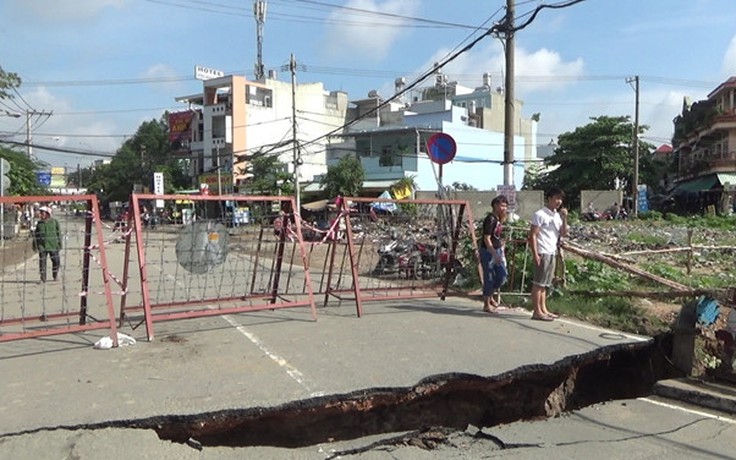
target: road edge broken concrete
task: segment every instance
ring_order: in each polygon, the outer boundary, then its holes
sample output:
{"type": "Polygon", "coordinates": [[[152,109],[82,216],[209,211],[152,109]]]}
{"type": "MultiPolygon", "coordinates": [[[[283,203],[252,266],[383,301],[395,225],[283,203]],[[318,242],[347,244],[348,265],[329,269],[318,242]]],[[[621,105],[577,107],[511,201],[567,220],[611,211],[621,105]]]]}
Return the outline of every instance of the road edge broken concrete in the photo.
{"type": "Polygon", "coordinates": [[[653,392],[654,395],[678,401],[696,406],[715,410],[732,415],[736,415],[736,387],[725,383],[707,381],[690,377],[663,380],[658,382],[654,385],[653,392]]]}

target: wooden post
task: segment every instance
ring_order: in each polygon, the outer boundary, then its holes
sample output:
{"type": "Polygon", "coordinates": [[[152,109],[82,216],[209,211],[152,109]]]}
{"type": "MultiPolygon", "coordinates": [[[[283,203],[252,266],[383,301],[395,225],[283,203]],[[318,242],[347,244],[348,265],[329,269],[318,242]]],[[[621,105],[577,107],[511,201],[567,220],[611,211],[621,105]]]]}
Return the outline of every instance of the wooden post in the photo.
{"type": "Polygon", "coordinates": [[[693,229],[688,229],[687,241],[689,250],[688,249],[687,264],[686,262],[687,274],[690,275],[691,273],[692,264],[693,256],[693,250],[692,241],[693,229]]]}

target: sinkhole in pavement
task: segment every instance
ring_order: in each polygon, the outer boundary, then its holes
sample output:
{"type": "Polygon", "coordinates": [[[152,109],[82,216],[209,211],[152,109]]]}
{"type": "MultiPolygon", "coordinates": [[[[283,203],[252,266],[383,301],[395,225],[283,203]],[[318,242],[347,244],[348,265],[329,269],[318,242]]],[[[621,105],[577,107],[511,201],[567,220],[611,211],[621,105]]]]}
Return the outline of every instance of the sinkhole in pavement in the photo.
{"type": "Polygon", "coordinates": [[[135,421],[132,427],[154,429],[161,439],[204,446],[223,446],[240,447],[255,446],[302,447],[330,441],[354,439],[376,434],[423,430],[434,428],[465,430],[467,426],[486,427],[522,420],[549,417],[597,403],[619,399],[635,398],[650,394],[654,382],[675,375],[668,358],[672,336],[663,336],[647,342],[613,345],[580,355],[569,357],[549,365],[529,365],[491,377],[454,373],[430,376],[412,387],[367,389],[346,394],[318,397],[267,408],[263,407],[221,411],[185,416],[165,416],[135,421]]]}

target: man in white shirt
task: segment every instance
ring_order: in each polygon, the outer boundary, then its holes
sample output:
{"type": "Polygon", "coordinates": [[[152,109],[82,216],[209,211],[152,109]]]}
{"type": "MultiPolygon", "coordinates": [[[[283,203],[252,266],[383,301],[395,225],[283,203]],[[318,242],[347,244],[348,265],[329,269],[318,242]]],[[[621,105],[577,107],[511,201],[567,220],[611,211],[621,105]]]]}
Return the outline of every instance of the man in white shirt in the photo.
{"type": "Polygon", "coordinates": [[[565,196],[564,192],[558,188],[551,188],[545,195],[546,205],[535,213],[532,217],[529,239],[535,265],[532,289],[531,293],[533,308],[532,320],[551,321],[559,316],[548,310],[546,304],[547,288],[551,286],[555,271],[555,258],[558,248],[559,238],[568,235],[567,216],[567,209],[561,206],[565,196]]]}

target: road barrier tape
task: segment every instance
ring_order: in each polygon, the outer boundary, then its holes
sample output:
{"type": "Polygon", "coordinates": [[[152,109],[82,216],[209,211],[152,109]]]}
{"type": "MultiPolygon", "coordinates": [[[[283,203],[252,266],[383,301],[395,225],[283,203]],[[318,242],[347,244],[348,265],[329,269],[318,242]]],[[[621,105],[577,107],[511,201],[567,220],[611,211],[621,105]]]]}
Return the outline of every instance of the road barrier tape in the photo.
{"type": "MultiPolygon", "coordinates": [[[[345,210],[341,210],[338,216],[335,218],[330,226],[327,230],[323,230],[313,226],[303,219],[299,214],[295,214],[296,217],[300,219],[302,227],[320,234],[326,235],[316,244],[323,244],[328,240],[332,240],[336,239],[337,235],[337,228],[341,220],[342,219],[349,215],[349,211],[345,210]]],[[[289,227],[289,231],[293,233],[293,231],[289,227]]]]}
{"type": "MultiPolygon", "coordinates": [[[[77,295],[80,297],[88,296],[91,294],[104,295],[107,294],[103,291],[97,291],[93,292],[87,291],[82,291],[77,295]]],[[[127,290],[124,290],[120,291],[111,291],[111,295],[121,295],[119,296],[126,295],[129,291],[127,290]]]]}
{"type": "MultiPolygon", "coordinates": [[[[116,236],[112,239],[105,241],[103,241],[104,246],[107,246],[121,240],[125,238],[131,234],[133,230],[132,226],[128,230],[121,234],[116,236]]],[[[99,249],[99,244],[91,244],[93,245],[89,246],[89,250],[95,250],[99,249]]]]}
{"type": "MultiPolygon", "coordinates": [[[[122,288],[123,288],[123,283],[121,280],[108,270],[108,276],[114,281],[122,288]]],[[[103,267],[101,263],[90,250],[90,257],[100,268],[104,268],[103,267]]]]}

